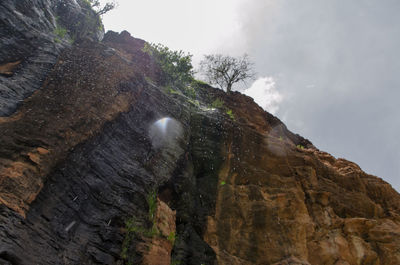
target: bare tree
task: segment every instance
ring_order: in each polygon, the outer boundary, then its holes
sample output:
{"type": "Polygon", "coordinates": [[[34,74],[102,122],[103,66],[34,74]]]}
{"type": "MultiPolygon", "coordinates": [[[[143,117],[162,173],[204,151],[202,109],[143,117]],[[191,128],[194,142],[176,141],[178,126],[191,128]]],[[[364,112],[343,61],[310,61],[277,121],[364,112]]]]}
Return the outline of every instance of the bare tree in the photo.
{"type": "Polygon", "coordinates": [[[92,8],[95,9],[96,13],[100,16],[112,10],[117,7],[117,3],[115,1],[109,2],[108,2],[103,6],[101,6],[100,0],[89,0],[90,3],[92,8]]]}
{"type": "Polygon", "coordinates": [[[206,55],[200,63],[200,72],[202,72],[208,80],[209,83],[217,85],[222,89],[226,89],[228,93],[232,90],[232,85],[238,82],[244,82],[249,79],[252,79],[255,75],[253,68],[253,63],[249,59],[249,58],[246,54],[241,57],[236,58],[219,54],[213,55],[206,55]]]}

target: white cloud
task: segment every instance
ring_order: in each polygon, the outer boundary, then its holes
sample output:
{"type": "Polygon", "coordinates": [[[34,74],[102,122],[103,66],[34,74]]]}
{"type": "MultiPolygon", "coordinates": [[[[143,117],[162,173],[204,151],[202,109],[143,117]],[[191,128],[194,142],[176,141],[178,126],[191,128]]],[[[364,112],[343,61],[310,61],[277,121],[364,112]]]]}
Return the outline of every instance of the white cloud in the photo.
{"type": "Polygon", "coordinates": [[[247,95],[253,98],[257,104],[258,104],[267,111],[274,114],[278,111],[279,105],[282,101],[283,97],[276,88],[276,83],[273,77],[261,77],[254,82],[250,87],[243,92],[247,95]]]}

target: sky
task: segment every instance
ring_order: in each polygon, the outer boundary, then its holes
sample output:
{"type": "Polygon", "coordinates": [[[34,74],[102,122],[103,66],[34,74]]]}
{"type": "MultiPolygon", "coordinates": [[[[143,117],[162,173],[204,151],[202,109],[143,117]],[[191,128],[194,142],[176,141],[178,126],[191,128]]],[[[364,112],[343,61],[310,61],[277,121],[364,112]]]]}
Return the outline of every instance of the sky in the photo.
{"type": "Polygon", "coordinates": [[[400,8],[400,0],[359,0],[355,1],[337,0],[326,1],[316,0],[289,1],[279,0],[168,0],[149,0],[145,1],[129,0],[119,0],[119,7],[102,17],[107,30],[121,31],[128,30],[133,36],[155,43],[161,43],[175,50],[182,50],[193,54],[193,62],[196,67],[204,54],[221,53],[238,57],[246,52],[255,64],[257,79],[241,88],[243,92],[253,97],[258,104],[281,119],[290,130],[311,140],[316,147],[338,157],[345,158],[358,164],[365,172],[381,177],[400,191],[400,103],[400,17],[397,13],[400,8]]]}

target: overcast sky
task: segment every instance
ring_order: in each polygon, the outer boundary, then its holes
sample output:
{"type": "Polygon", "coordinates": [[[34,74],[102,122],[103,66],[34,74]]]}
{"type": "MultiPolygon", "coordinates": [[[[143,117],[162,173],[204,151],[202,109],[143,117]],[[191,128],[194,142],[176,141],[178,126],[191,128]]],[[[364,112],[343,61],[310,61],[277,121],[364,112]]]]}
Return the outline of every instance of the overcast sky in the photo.
{"type": "Polygon", "coordinates": [[[133,36],[152,42],[165,44],[173,49],[180,49],[194,54],[194,64],[198,63],[203,54],[223,53],[235,56],[247,53],[255,63],[258,79],[244,92],[254,97],[259,104],[283,120],[289,129],[309,139],[320,149],[355,162],[366,172],[383,178],[400,192],[400,107],[400,15],[400,0],[359,0],[355,1],[337,0],[324,1],[318,0],[289,1],[279,0],[168,0],[149,0],[145,1],[119,0],[119,7],[103,17],[106,28],[117,31],[128,30],[133,36]]]}

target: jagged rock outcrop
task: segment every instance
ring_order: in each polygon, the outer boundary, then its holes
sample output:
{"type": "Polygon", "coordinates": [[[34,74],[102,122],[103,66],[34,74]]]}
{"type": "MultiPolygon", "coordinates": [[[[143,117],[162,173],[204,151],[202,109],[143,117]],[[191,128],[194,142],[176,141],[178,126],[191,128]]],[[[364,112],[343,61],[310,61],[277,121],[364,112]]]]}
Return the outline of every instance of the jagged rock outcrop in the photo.
{"type": "Polygon", "coordinates": [[[280,120],[260,108],[252,99],[237,92],[228,94],[204,84],[196,84],[196,95],[191,98],[179,92],[163,88],[162,73],[154,59],[142,50],[145,42],[131,37],[129,33],[108,32],[101,43],[85,38],[64,49],[39,89],[25,100],[14,114],[0,117],[0,264],[156,264],[303,264],[400,265],[400,195],[381,179],[367,174],[352,162],[336,158],[315,148],[308,140],[290,132],[280,120]],[[215,98],[220,98],[226,107],[218,109],[210,107],[215,98]]]}
{"type": "Polygon", "coordinates": [[[14,112],[19,104],[41,86],[48,72],[54,65],[60,52],[66,47],[70,46],[73,42],[82,38],[88,38],[100,40],[104,31],[101,21],[85,0],[1,0],[0,6],[0,116],[8,115],[14,112]]]}

